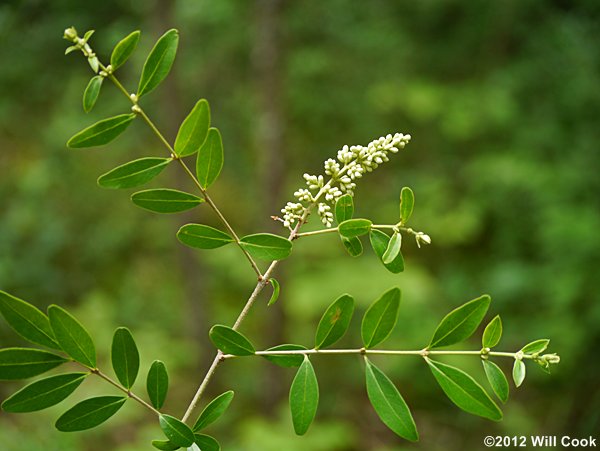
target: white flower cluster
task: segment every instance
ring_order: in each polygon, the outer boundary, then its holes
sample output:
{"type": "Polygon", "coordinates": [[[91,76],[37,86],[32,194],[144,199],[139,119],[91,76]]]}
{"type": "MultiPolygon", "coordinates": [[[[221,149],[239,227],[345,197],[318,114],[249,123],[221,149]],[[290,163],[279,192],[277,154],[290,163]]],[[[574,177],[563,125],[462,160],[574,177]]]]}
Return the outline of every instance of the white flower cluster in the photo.
{"type": "Polygon", "coordinates": [[[330,180],[326,183],[323,175],[314,175],[304,174],[304,178],[308,187],[297,190],[294,195],[299,202],[290,202],[282,209],[284,225],[289,228],[306,213],[309,205],[317,203],[317,211],[322,222],[327,227],[331,227],[333,220],[333,214],[330,207],[345,193],[353,195],[356,187],[356,180],[362,177],[365,173],[373,171],[382,163],[389,161],[388,153],[396,153],[410,141],[411,136],[398,133],[393,135],[389,134],[371,142],[366,146],[357,145],[353,146],[344,145],[337,153],[337,162],[334,158],[326,160],[324,164],[325,175],[329,176],[330,180]]]}

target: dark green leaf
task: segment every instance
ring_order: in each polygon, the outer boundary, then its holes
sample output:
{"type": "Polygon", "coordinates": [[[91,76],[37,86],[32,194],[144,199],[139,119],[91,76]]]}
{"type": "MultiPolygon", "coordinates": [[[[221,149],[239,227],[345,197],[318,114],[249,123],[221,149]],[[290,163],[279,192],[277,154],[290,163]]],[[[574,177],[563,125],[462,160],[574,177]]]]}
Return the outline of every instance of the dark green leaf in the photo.
{"type": "Polygon", "coordinates": [[[147,58],[143,68],[137,95],[141,97],[156,88],[167,76],[172,66],[176,55],[179,38],[178,31],[172,28],[166,32],[156,43],[147,58]]]}
{"type": "Polygon", "coordinates": [[[138,374],[140,361],[139,354],[136,344],[130,331],[124,327],[120,327],[115,332],[113,338],[111,352],[112,365],[118,379],[125,388],[129,389],[133,386],[138,374]]]}
{"type": "Polygon", "coordinates": [[[217,179],[223,167],[224,155],[222,140],[220,133],[217,128],[210,128],[208,135],[199,149],[196,164],[196,172],[198,180],[202,187],[206,189],[217,179]]]}
{"type": "MultiPolygon", "coordinates": [[[[284,367],[299,367],[302,363],[304,359],[304,355],[300,354],[290,354],[286,355],[261,355],[266,359],[279,366],[284,367]]],[[[301,345],[293,344],[283,344],[267,349],[267,351],[286,351],[307,350],[307,348],[301,345]]]]}
{"type": "Polygon", "coordinates": [[[410,218],[412,214],[414,206],[414,194],[410,188],[406,187],[401,189],[400,202],[400,216],[402,224],[406,224],[410,218]]]}
{"type": "Polygon", "coordinates": [[[167,158],[145,157],[124,164],[115,168],[99,177],[97,182],[100,187],[110,189],[122,189],[136,187],[145,184],[161,173],[164,169],[173,159],[167,158]]]}
{"type": "Polygon", "coordinates": [[[395,260],[400,252],[401,248],[402,238],[401,234],[395,231],[392,236],[382,257],[382,262],[389,265],[395,260]]]}
{"type": "Polygon", "coordinates": [[[231,328],[223,325],[214,325],[209,332],[209,336],[214,345],[224,353],[240,356],[252,355],[255,353],[255,349],[251,343],[245,336],[231,328]]]}
{"type": "Polygon", "coordinates": [[[339,297],[327,308],[320,321],[317,328],[315,340],[315,349],[324,348],[334,343],[338,340],[346,333],[352,317],[354,309],[354,299],[349,294],[344,294],[339,297]]]}
{"type": "Polygon", "coordinates": [[[153,440],[151,443],[153,447],[154,447],[162,451],[174,451],[180,449],[180,446],[174,445],[171,441],[167,440],[153,440]]]}
{"type": "Polygon", "coordinates": [[[368,397],[373,407],[384,424],[390,428],[395,433],[401,437],[411,441],[418,441],[418,434],[417,429],[409,408],[401,395],[391,380],[365,357],[366,367],[366,384],[368,397]]]}
{"type": "Polygon", "coordinates": [[[180,242],[190,247],[202,249],[213,249],[218,248],[234,241],[232,237],[224,232],[205,225],[195,224],[187,224],[180,228],[177,234],[177,237],[180,242]]]}
{"type": "Polygon", "coordinates": [[[131,55],[136,48],[138,44],[140,37],[140,31],[134,31],[117,43],[111,55],[110,62],[113,71],[114,71],[125,63],[131,55]]]}
{"type": "Polygon", "coordinates": [[[71,373],[53,376],[39,380],[33,383],[28,385],[11,396],[2,403],[2,409],[8,412],[16,413],[38,411],[57,404],[68,397],[83,381],[90,373],[71,373]]]}
{"type": "Polygon", "coordinates": [[[339,224],[338,229],[340,235],[347,238],[357,237],[359,236],[368,234],[371,229],[372,222],[367,219],[349,219],[339,224]]]}
{"type": "Polygon", "coordinates": [[[492,348],[497,345],[501,338],[503,330],[501,320],[499,314],[489,322],[484,331],[482,338],[482,344],[483,348],[492,348]]]}
{"type": "Polygon", "coordinates": [[[194,442],[195,437],[193,432],[187,425],[176,418],[169,415],[160,414],[159,419],[160,426],[167,438],[175,445],[182,447],[186,447],[191,446],[194,442]]]}
{"type": "Polygon", "coordinates": [[[502,412],[481,386],[468,374],[457,368],[426,358],[428,364],[439,385],[451,401],[463,410],[469,413],[493,420],[498,421],[502,419],[502,412]]]}
{"type": "Polygon", "coordinates": [[[122,114],[117,116],[102,120],[84,129],[75,135],[67,142],[67,146],[71,148],[84,148],[104,145],[112,141],[127,129],[136,116],[134,113],[122,114]]]}
{"type": "Polygon", "coordinates": [[[220,451],[220,446],[216,439],[208,435],[202,434],[195,434],[195,443],[199,447],[201,451],[220,451]]]}
{"type": "Polygon", "coordinates": [[[279,282],[275,279],[271,277],[270,279],[269,277],[269,281],[273,289],[272,294],[268,303],[268,306],[274,304],[277,300],[279,296],[280,290],[280,286],[279,282]]]}
{"type": "Polygon", "coordinates": [[[150,401],[156,409],[160,409],[164,403],[167,395],[169,384],[169,378],[165,364],[161,361],[155,360],[151,366],[148,373],[146,386],[150,401]]]}
{"type": "Polygon", "coordinates": [[[375,253],[386,268],[389,271],[395,274],[404,271],[404,260],[401,252],[399,252],[395,259],[390,264],[383,263],[383,258],[384,254],[387,249],[390,239],[390,237],[385,233],[379,230],[373,229],[370,233],[370,239],[371,245],[375,253]]]}
{"type": "Polygon", "coordinates": [[[489,360],[482,360],[482,361],[486,376],[494,392],[497,396],[502,402],[507,402],[509,395],[509,386],[508,381],[506,377],[500,367],[493,362],[489,360]]]}
{"type": "Polygon", "coordinates": [[[455,309],[445,316],[437,328],[428,347],[430,349],[451,345],[465,340],[471,336],[476,330],[488,310],[491,300],[488,295],[483,295],[470,301],[455,309]]]}
{"type": "Polygon", "coordinates": [[[371,348],[385,340],[391,333],[396,324],[398,318],[401,295],[401,290],[395,287],[386,292],[371,305],[364,315],[361,326],[361,334],[365,348],[371,348]]]}
{"type": "Polygon", "coordinates": [[[512,374],[514,383],[516,387],[520,387],[524,380],[526,375],[526,367],[524,362],[520,359],[515,359],[512,374]]]}
{"type": "Polygon", "coordinates": [[[546,350],[551,340],[545,339],[540,339],[532,342],[523,347],[521,350],[524,354],[537,354],[542,352],[546,350]]]}
{"type": "Polygon", "coordinates": [[[151,189],[140,191],[133,194],[131,198],[134,204],[147,210],[158,213],[175,213],[185,211],[195,207],[204,201],[203,199],[191,194],[172,189],[151,189]]]}
{"type": "Polygon", "coordinates": [[[0,350],[0,380],[13,380],[24,379],[38,375],[56,367],[68,361],[65,358],[42,350],[25,348],[6,348],[0,350]]]}
{"type": "Polygon", "coordinates": [[[285,259],[289,256],[292,250],[292,245],[291,241],[280,236],[266,233],[260,233],[242,237],[239,244],[253,257],[262,260],[272,261],[285,259]]]}
{"type": "Polygon", "coordinates": [[[347,252],[353,257],[357,257],[361,255],[363,251],[363,247],[361,242],[358,237],[348,238],[340,236],[342,242],[347,252]]]}
{"type": "Polygon", "coordinates": [[[49,320],[55,336],[62,349],[72,358],[90,368],[96,368],[96,353],[95,346],[91,337],[84,327],[70,314],[59,306],[51,305],[48,309],[49,320]]]}
{"type": "Polygon", "coordinates": [[[100,76],[94,76],[89,82],[84,92],[83,99],[83,108],[86,113],[92,110],[98,98],[103,81],[104,77],[100,76]]]}
{"type": "Polygon", "coordinates": [[[226,410],[230,404],[234,396],[234,392],[232,390],[225,392],[215,398],[204,408],[193,427],[193,431],[197,432],[205,428],[210,424],[217,420],[226,410]]]}
{"type": "Polygon", "coordinates": [[[34,306],[3,291],[0,291],[0,312],[4,317],[7,322],[20,336],[33,343],[56,349],[60,349],[46,315],[34,306]]]}
{"type": "Polygon", "coordinates": [[[113,396],[102,396],[88,399],[77,404],[66,412],[56,421],[55,426],[59,431],[68,432],[80,431],[96,427],[110,418],[121,408],[127,399],[127,397],[113,396]]]}
{"type": "Polygon", "coordinates": [[[353,197],[349,194],[346,194],[338,198],[335,205],[335,214],[336,220],[339,224],[343,222],[352,218],[354,211],[353,197]]]}
{"type": "Polygon", "coordinates": [[[174,146],[175,153],[180,157],[191,155],[198,151],[207,138],[210,124],[210,111],[208,102],[204,99],[200,99],[181,125],[178,132],[174,146]]]}
{"type": "Polygon", "coordinates": [[[306,433],[316,414],[319,398],[319,391],[317,379],[312,364],[306,355],[291,385],[289,396],[289,401],[294,429],[297,435],[302,435],[306,433]]]}

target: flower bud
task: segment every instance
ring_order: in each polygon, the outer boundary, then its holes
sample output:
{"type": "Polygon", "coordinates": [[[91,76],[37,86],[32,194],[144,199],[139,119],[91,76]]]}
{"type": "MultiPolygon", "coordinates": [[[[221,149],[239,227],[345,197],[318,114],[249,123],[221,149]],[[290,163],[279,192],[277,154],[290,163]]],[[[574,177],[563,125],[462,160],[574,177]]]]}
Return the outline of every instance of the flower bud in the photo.
{"type": "Polygon", "coordinates": [[[74,27],[71,27],[64,30],[63,38],[67,40],[75,42],[77,40],[78,36],[77,31],[74,27]]]}

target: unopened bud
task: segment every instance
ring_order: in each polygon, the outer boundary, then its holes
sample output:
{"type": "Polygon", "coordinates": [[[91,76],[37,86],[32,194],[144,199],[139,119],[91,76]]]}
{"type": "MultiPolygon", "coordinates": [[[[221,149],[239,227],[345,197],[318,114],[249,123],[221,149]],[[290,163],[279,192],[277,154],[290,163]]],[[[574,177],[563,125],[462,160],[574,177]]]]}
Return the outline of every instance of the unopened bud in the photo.
{"type": "Polygon", "coordinates": [[[72,27],[65,29],[65,30],[63,35],[64,39],[71,41],[76,42],[76,41],[78,37],[77,30],[73,27],[72,27]]]}

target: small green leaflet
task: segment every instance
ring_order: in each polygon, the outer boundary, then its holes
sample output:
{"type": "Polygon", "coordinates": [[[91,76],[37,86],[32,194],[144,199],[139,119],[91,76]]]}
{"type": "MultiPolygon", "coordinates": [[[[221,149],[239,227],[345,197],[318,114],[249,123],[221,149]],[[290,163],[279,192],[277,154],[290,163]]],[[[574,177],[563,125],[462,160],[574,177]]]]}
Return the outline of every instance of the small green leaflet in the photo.
{"type": "Polygon", "coordinates": [[[0,311],[11,328],[18,334],[30,342],[54,349],[61,349],[56,341],[48,319],[46,315],[34,306],[3,291],[0,291],[0,311]]]}
{"type": "Polygon", "coordinates": [[[234,241],[233,238],[224,232],[209,226],[197,224],[187,224],[180,228],[177,234],[177,237],[180,242],[190,247],[202,249],[213,249],[218,248],[234,241]]]}
{"type": "Polygon", "coordinates": [[[43,350],[24,348],[5,348],[0,350],[0,380],[11,380],[26,379],[41,374],[62,364],[69,361],[62,357],[43,350]]]}
{"type": "Polygon", "coordinates": [[[223,393],[212,400],[202,411],[192,429],[194,432],[198,432],[217,420],[228,408],[234,396],[234,392],[230,390],[223,393]]]}
{"type": "Polygon", "coordinates": [[[112,66],[112,70],[114,71],[125,63],[131,55],[136,48],[138,44],[140,37],[140,31],[134,31],[120,41],[114,48],[110,58],[110,65],[112,66]]]}
{"type": "Polygon", "coordinates": [[[405,187],[401,189],[400,202],[400,216],[402,224],[406,224],[410,218],[412,214],[414,206],[414,194],[409,187],[405,187]]]}
{"type": "Polygon", "coordinates": [[[490,305],[491,299],[488,295],[483,295],[470,301],[455,309],[445,316],[437,328],[427,349],[431,349],[451,345],[465,340],[471,336],[476,330],[486,313],[490,305]]]}
{"type": "Polygon", "coordinates": [[[341,236],[340,237],[343,245],[346,250],[352,257],[356,257],[360,256],[363,252],[363,247],[361,242],[358,237],[348,238],[341,236]]]}
{"type": "Polygon", "coordinates": [[[353,197],[349,194],[344,194],[336,200],[335,209],[335,214],[336,220],[339,224],[343,222],[352,218],[354,211],[353,197]]]}
{"type": "Polygon", "coordinates": [[[83,99],[83,108],[86,113],[90,112],[94,106],[98,98],[103,81],[104,77],[100,76],[94,76],[89,82],[84,92],[83,99]]]}
{"type": "Polygon", "coordinates": [[[346,333],[352,317],[354,309],[354,299],[349,294],[344,294],[335,300],[326,310],[321,319],[317,328],[315,340],[315,349],[325,348],[336,342],[346,333]]]}
{"type": "Polygon", "coordinates": [[[444,392],[453,403],[466,412],[496,421],[502,420],[502,412],[481,386],[470,376],[460,369],[426,358],[425,358],[433,375],[444,392]]]}
{"type": "Polygon", "coordinates": [[[156,409],[160,409],[164,404],[168,390],[169,384],[169,378],[165,364],[159,360],[155,360],[150,367],[147,377],[146,387],[149,398],[152,404],[156,409]]]}
{"type": "Polygon", "coordinates": [[[207,138],[210,124],[210,110],[207,100],[201,99],[196,104],[192,110],[180,126],[175,142],[174,147],[175,154],[180,157],[191,155],[198,151],[207,138]]]}
{"type": "Polygon", "coordinates": [[[269,277],[269,283],[271,284],[273,291],[268,303],[268,307],[269,306],[273,304],[278,300],[280,292],[280,286],[279,282],[275,279],[271,277],[270,279],[269,277]]]}
{"type": "Polygon", "coordinates": [[[83,381],[90,373],[68,373],[44,378],[26,386],[11,396],[2,403],[2,410],[15,413],[31,412],[41,410],[57,404],[69,396],[83,381]]]}
{"type": "Polygon", "coordinates": [[[48,309],[49,320],[55,336],[62,349],[71,357],[75,360],[90,368],[96,368],[96,353],[95,346],[91,337],[84,327],[69,313],[62,308],[56,305],[51,305],[48,309]]]}
{"type": "Polygon", "coordinates": [[[122,189],[136,187],[145,184],[161,173],[164,169],[172,160],[171,158],[144,157],[124,164],[115,168],[99,177],[97,182],[100,187],[108,189],[122,189]]]}
{"type": "Polygon", "coordinates": [[[117,116],[102,120],[84,129],[75,135],[67,142],[67,146],[71,148],[84,148],[105,145],[112,141],[127,129],[136,116],[134,113],[122,114],[117,116]]]}
{"type": "Polygon", "coordinates": [[[134,204],[144,209],[158,213],[176,213],[188,210],[204,202],[204,199],[197,197],[197,196],[173,189],[151,189],[140,191],[133,194],[131,198],[134,204]]]}
{"type": "Polygon", "coordinates": [[[521,350],[524,354],[538,354],[546,350],[549,345],[550,341],[549,339],[540,339],[532,342],[523,347],[521,350]]]}
{"type": "Polygon", "coordinates": [[[317,379],[312,364],[306,355],[291,385],[289,396],[289,401],[294,429],[297,435],[302,435],[306,433],[316,414],[319,398],[319,391],[317,379]]]}
{"type": "Polygon", "coordinates": [[[387,270],[395,274],[404,271],[404,260],[401,252],[399,252],[393,261],[387,264],[383,262],[383,257],[386,250],[387,250],[390,238],[387,234],[379,230],[372,229],[370,233],[370,242],[374,251],[387,270]]]}
{"type": "Polygon", "coordinates": [[[180,449],[180,446],[174,445],[171,441],[167,440],[153,440],[151,443],[153,447],[154,447],[162,451],[174,451],[180,449]]]}
{"type": "Polygon", "coordinates": [[[503,330],[501,320],[499,315],[497,315],[489,322],[484,331],[482,338],[482,344],[483,348],[492,348],[497,345],[501,338],[503,330]]]}
{"type": "MultiPolygon", "coordinates": [[[[261,355],[266,359],[275,364],[282,367],[299,367],[302,363],[304,359],[304,355],[300,354],[291,354],[285,355],[261,355]]],[[[301,345],[293,344],[283,344],[267,349],[267,351],[288,351],[307,350],[307,348],[301,345]]]]}
{"type": "Polygon", "coordinates": [[[363,342],[366,348],[371,348],[385,340],[391,333],[396,324],[398,318],[401,295],[400,289],[395,287],[385,292],[380,298],[373,302],[364,315],[361,326],[361,334],[363,342]]]}
{"type": "Polygon", "coordinates": [[[160,414],[159,419],[159,424],[165,435],[172,444],[182,447],[190,447],[194,442],[194,435],[191,429],[187,425],[176,418],[169,415],[160,414]]]}
{"type": "Polygon", "coordinates": [[[255,353],[255,349],[251,343],[245,336],[231,328],[223,325],[214,325],[209,332],[209,337],[213,344],[224,353],[239,356],[253,355],[255,353]]]}
{"type": "Polygon", "coordinates": [[[366,384],[368,397],[373,407],[384,424],[401,437],[411,441],[418,441],[418,434],[415,423],[409,408],[401,395],[391,380],[385,374],[369,361],[365,355],[366,371],[366,384]]]}
{"type": "Polygon", "coordinates": [[[140,362],[139,352],[130,330],[124,327],[120,327],[114,332],[112,344],[111,353],[112,366],[118,379],[125,388],[129,389],[133,386],[138,374],[140,362]]]}
{"type": "Polygon", "coordinates": [[[209,128],[208,135],[198,151],[196,166],[196,174],[199,182],[204,189],[208,188],[218,177],[222,169],[224,160],[224,154],[222,140],[220,133],[217,128],[209,128]]]}
{"type": "Polygon", "coordinates": [[[80,431],[96,427],[110,418],[121,408],[127,399],[127,397],[115,396],[102,396],[88,399],[77,404],[66,412],[56,421],[55,426],[59,431],[68,432],[80,431]]]}
{"type": "Polygon", "coordinates": [[[208,435],[204,434],[195,434],[195,444],[199,447],[201,451],[220,451],[220,446],[216,439],[208,435]]]}
{"type": "Polygon", "coordinates": [[[176,55],[179,38],[178,31],[174,29],[170,29],[162,36],[158,40],[148,56],[143,68],[139,84],[137,95],[141,97],[155,89],[167,76],[172,66],[176,55]]]}
{"type": "Polygon", "coordinates": [[[338,229],[339,234],[344,237],[349,238],[357,237],[368,234],[371,229],[372,223],[369,219],[349,219],[339,224],[338,229]]]}
{"type": "Polygon", "coordinates": [[[493,362],[489,360],[482,360],[483,365],[485,373],[489,383],[497,397],[504,403],[508,400],[509,394],[509,386],[508,381],[506,377],[500,367],[493,362]]]}
{"type": "Polygon", "coordinates": [[[524,362],[520,359],[515,359],[512,372],[513,380],[517,388],[521,386],[525,378],[526,374],[526,367],[524,362]]]}
{"type": "Polygon", "coordinates": [[[253,257],[258,259],[267,261],[280,260],[287,258],[291,254],[292,248],[292,242],[289,240],[280,236],[267,233],[260,233],[243,237],[240,241],[240,246],[248,252],[253,257]]]}
{"type": "Polygon", "coordinates": [[[382,262],[388,265],[392,263],[397,257],[400,252],[401,248],[402,238],[401,234],[398,232],[394,232],[388,244],[385,252],[382,257],[382,262]]]}

